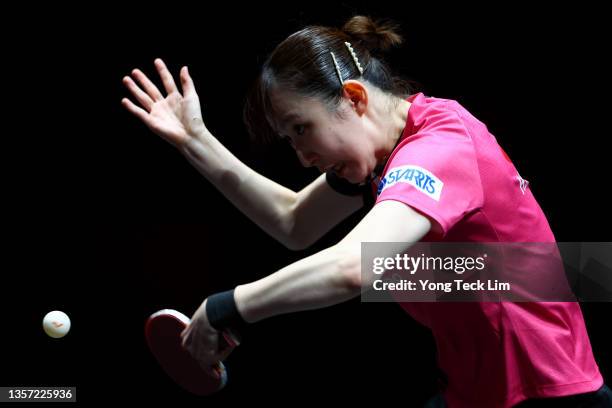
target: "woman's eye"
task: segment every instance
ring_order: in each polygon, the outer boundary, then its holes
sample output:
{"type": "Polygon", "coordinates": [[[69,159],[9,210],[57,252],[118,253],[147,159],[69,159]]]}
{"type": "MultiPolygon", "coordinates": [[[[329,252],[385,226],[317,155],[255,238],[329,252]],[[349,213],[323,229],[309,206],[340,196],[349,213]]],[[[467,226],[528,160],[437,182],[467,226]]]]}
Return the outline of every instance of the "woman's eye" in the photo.
{"type": "Polygon", "coordinates": [[[293,141],[290,136],[286,135],[281,135],[281,139],[288,142],[292,147],[293,145],[293,141]]]}
{"type": "Polygon", "coordinates": [[[295,125],[294,128],[295,133],[298,135],[302,135],[304,133],[305,127],[304,125],[295,125]]]}

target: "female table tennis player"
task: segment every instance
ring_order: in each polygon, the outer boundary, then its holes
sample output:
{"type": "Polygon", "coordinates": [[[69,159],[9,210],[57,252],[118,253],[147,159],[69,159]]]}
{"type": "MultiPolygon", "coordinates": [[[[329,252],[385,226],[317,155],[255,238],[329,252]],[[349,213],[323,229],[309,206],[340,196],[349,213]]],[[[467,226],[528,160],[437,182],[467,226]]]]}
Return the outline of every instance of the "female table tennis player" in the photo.
{"type": "MultiPolygon", "coordinates": [[[[394,25],[355,15],[340,29],[311,25],[287,37],[268,57],[246,101],[244,116],[251,136],[263,139],[286,137],[304,166],[316,166],[323,174],[297,193],[259,174],[238,160],[210,133],[202,119],[198,96],[186,66],[180,70],[180,91],[162,60],[155,61],[166,96],[137,68],[123,80],[137,104],[126,98],[121,103],[154,132],[173,145],[242,212],[273,237],[292,249],[306,248],[343,219],[365,205],[373,206],[359,224],[337,244],[285,267],[260,280],[206,298],[183,334],[184,346],[203,363],[211,366],[232,351],[220,347],[220,332],[280,314],[326,307],[358,296],[367,283],[361,278],[360,242],[405,242],[407,246],[417,241],[504,242],[555,242],[555,237],[526,180],[522,178],[486,126],[455,101],[411,93],[404,83],[393,76],[379,55],[402,41],[394,25]],[[399,170],[410,175],[402,179],[393,175],[399,170]]],[[[520,403],[526,406],[612,406],[610,394],[595,362],[579,304],[574,302],[468,303],[450,305],[442,303],[402,303],[402,307],[413,317],[431,329],[436,339],[440,367],[448,381],[441,393],[427,403],[431,406],[466,407],[510,407],[520,403]],[[513,330],[515,324],[532,330],[513,330]]]]}

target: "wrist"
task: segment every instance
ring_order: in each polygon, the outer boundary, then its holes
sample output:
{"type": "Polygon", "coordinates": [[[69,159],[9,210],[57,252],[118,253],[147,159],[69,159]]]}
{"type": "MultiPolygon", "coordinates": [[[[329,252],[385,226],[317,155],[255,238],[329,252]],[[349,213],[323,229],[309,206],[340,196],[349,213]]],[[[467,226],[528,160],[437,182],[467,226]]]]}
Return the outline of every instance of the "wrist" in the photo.
{"type": "Polygon", "coordinates": [[[234,294],[236,290],[229,290],[224,292],[220,292],[212,295],[207,298],[205,307],[206,309],[206,316],[211,326],[215,329],[221,332],[228,330],[231,332],[236,331],[239,333],[243,332],[247,324],[238,310],[234,294]]]}
{"type": "Polygon", "coordinates": [[[234,297],[236,304],[237,309],[245,321],[249,323],[252,323],[258,320],[254,315],[252,308],[249,305],[249,288],[250,284],[243,285],[239,285],[235,288],[234,293],[234,297]]]}
{"type": "Polygon", "coordinates": [[[185,142],[179,146],[179,150],[185,155],[193,155],[204,150],[209,150],[213,141],[215,140],[214,136],[205,128],[197,131],[191,131],[187,133],[188,136],[185,142]]]}

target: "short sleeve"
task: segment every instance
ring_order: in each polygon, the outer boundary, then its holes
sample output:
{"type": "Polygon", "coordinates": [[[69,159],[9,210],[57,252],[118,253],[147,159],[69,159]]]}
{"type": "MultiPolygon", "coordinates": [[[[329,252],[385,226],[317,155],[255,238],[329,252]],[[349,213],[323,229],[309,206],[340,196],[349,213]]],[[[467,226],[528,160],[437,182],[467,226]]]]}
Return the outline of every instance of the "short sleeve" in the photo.
{"type": "Polygon", "coordinates": [[[401,144],[391,158],[386,171],[378,186],[376,203],[386,200],[394,200],[402,202],[435,220],[442,229],[443,236],[468,213],[481,207],[483,203],[483,193],[474,146],[469,135],[458,119],[452,123],[435,130],[412,135],[401,144]]]}

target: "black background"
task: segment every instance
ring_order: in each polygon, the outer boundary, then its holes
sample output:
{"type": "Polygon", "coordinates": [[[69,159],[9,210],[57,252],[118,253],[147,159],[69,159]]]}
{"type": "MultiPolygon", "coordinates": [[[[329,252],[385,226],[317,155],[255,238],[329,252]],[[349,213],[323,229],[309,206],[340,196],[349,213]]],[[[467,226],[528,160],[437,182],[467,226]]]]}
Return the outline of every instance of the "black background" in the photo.
{"type": "MultiPolygon", "coordinates": [[[[402,2],[348,3],[323,2],[296,5],[183,3],[81,6],[35,6],[5,10],[3,36],[7,40],[4,82],[6,96],[3,166],[4,202],[2,296],[5,321],[1,328],[0,385],[76,385],[79,405],[125,400],[134,403],[197,404],[244,400],[253,403],[281,403],[311,400],[361,401],[370,397],[383,406],[397,400],[405,406],[417,406],[436,391],[435,348],[432,336],[394,304],[360,304],[359,299],[326,309],[273,318],[253,326],[248,338],[227,361],[231,381],[224,391],[203,401],[185,393],[167,379],[147,350],[143,334],[144,320],[154,310],[169,307],[191,314],[208,294],[257,279],[336,242],[363,216],[363,211],[348,219],[307,251],[292,252],[273,240],[240,213],[172,148],[123,110],[119,100],[128,94],[120,80],[136,66],[155,78],[153,59],[162,56],[174,74],[186,63],[195,80],[207,126],[224,145],[255,170],[288,187],[298,190],[317,176],[315,169],[303,169],[289,147],[281,144],[264,148],[250,145],[240,116],[244,95],[264,58],[280,40],[307,24],[339,25],[358,12],[401,22],[407,44],[387,57],[398,73],[420,83],[424,94],[457,100],[488,126],[508,153],[545,211],[558,241],[609,241],[609,167],[605,121],[607,113],[603,56],[604,25],[600,23],[601,10],[510,8],[503,9],[433,6],[426,8],[402,2]],[[49,339],[40,328],[43,315],[56,308],[70,314],[73,328],[64,339],[49,339]]],[[[606,380],[612,375],[611,337],[607,330],[610,303],[582,304],[596,359],[606,380]]]]}

